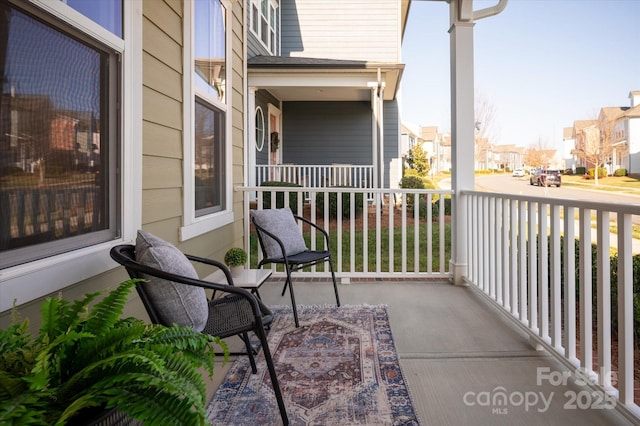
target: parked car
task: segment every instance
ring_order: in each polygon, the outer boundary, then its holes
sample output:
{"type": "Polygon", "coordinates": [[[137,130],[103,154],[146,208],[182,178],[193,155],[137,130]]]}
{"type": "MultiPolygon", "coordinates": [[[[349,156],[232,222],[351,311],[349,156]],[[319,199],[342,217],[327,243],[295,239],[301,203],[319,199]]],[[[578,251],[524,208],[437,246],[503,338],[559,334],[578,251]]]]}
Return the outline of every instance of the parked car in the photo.
{"type": "Polygon", "coordinates": [[[530,181],[530,185],[547,186],[545,187],[552,186],[561,187],[561,174],[559,170],[537,169],[531,173],[530,181]]]}
{"type": "Polygon", "coordinates": [[[514,169],[512,176],[515,177],[524,177],[525,175],[525,170],[522,168],[518,168],[514,169]]]}

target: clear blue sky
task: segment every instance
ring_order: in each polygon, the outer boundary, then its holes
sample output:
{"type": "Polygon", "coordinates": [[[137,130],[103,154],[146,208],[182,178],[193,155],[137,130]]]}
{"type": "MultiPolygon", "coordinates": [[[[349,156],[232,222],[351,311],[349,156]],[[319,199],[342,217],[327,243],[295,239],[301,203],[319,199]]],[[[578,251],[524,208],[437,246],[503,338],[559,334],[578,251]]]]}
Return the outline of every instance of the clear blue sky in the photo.
{"type": "MultiPolygon", "coordinates": [[[[477,21],[474,30],[475,90],[494,106],[493,143],[529,146],[540,140],[548,146],[561,149],[563,128],[572,126],[574,120],[595,118],[603,106],[630,106],[629,91],[640,90],[640,0],[510,0],[501,14],[477,21]]],[[[400,99],[403,122],[424,126],[437,125],[442,133],[450,131],[449,7],[446,2],[413,1],[404,38],[402,62],[406,64],[403,76],[400,99]]],[[[474,2],[476,10],[497,4],[497,0],[474,2]]]]}

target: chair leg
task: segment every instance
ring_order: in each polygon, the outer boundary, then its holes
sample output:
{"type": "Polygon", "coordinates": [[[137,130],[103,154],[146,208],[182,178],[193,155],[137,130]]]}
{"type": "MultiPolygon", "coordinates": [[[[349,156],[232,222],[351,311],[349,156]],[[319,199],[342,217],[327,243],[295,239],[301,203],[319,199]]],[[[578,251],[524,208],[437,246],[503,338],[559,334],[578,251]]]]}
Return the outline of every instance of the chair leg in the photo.
{"type": "Polygon", "coordinates": [[[250,343],[249,337],[247,333],[242,333],[241,338],[245,343],[246,348],[249,359],[253,375],[257,373],[257,368],[254,355],[254,350],[250,343]]]}
{"type": "Polygon", "coordinates": [[[340,307],[340,302],[337,284],[333,265],[331,258],[328,258],[328,262],[330,267],[333,283],[334,291],[335,293],[337,306],[340,307]]]}
{"type": "Polygon", "coordinates": [[[266,334],[263,327],[258,327],[255,331],[261,342],[262,348],[269,373],[272,385],[281,416],[283,423],[285,426],[289,425],[289,420],[277,376],[268,344],[266,334]]]}
{"type": "Polygon", "coordinates": [[[294,291],[291,278],[291,271],[289,265],[285,265],[286,270],[287,274],[287,278],[285,284],[285,289],[287,284],[288,285],[292,304],[292,308],[294,317],[294,320],[296,328],[299,327],[299,322],[296,304],[295,298],[294,291]]]}
{"type": "Polygon", "coordinates": [[[284,296],[285,293],[288,285],[290,281],[286,280],[284,285],[283,288],[281,295],[282,296],[284,296]]]}

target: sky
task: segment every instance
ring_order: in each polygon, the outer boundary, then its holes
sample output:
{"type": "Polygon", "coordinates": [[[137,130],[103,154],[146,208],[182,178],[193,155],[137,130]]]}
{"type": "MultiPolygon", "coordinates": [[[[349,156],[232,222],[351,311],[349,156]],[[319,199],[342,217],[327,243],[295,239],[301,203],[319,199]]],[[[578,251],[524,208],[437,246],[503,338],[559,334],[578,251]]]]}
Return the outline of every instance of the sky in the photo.
{"type": "MultiPolygon", "coordinates": [[[[575,120],[595,119],[603,106],[630,106],[629,91],[640,90],[640,0],[509,0],[505,10],[500,14],[477,21],[474,28],[475,95],[494,107],[490,133],[494,144],[514,144],[525,147],[542,144],[546,147],[561,149],[563,127],[572,127],[575,120]]],[[[415,126],[438,126],[440,133],[450,132],[449,5],[442,1],[412,1],[403,41],[402,61],[405,65],[400,96],[402,122],[415,126]]],[[[497,4],[497,0],[476,0],[473,5],[476,10],[497,4]]]]}

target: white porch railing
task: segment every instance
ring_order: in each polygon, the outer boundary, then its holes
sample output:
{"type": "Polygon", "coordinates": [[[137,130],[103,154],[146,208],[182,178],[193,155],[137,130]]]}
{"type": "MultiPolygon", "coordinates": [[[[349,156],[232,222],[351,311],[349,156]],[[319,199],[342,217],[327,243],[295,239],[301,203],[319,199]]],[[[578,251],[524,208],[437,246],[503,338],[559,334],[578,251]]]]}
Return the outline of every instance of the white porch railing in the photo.
{"type": "Polygon", "coordinates": [[[344,164],[322,165],[308,165],[281,164],[277,165],[256,165],[256,185],[259,186],[266,181],[277,181],[293,183],[308,187],[321,188],[340,186],[351,186],[359,188],[370,188],[374,186],[373,177],[373,166],[369,165],[356,165],[344,164]]]}
{"type": "MultiPolygon", "coordinates": [[[[448,261],[451,250],[451,229],[444,211],[450,209],[450,200],[445,201],[445,196],[450,196],[451,190],[368,189],[364,192],[353,188],[348,188],[246,187],[239,187],[235,190],[245,191],[245,247],[249,248],[250,261],[253,265],[261,258],[254,232],[250,229],[249,208],[274,208],[273,200],[277,200],[277,207],[288,206],[298,214],[326,228],[330,235],[337,277],[345,281],[357,277],[377,278],[382,277],[449,278],[448,261]],[[255,206],[251,202],[248,193],[257,193],[255,206]],[[342,213],[342,221],[336,218],[336,211],[342,213]]],[[[310,246],[324,249],[322,234],[303,229],[310,246]]],[[[330,272],[321,265],[296,274],[318,277],[330,277],[330,272]]],[[[274,275],[283,273],[274,267],[274,275]]]]}
{"type": "Polygon", "coordinates": [[[464,191],[459,195],[466,198],[468,279],[475,286],[508,317],[528,332],[533,339],[558,357],[569,369],[592,379],[594,392],[587,395],[589,407],[599,404],[605,408],[617,406],[635,422],[640,418],[640,409],[633,390],[640,385],[634,379],[634,301],[637,309],[638,295],[634,296],[632,218],[640,216],[640,206],[510,195],[471,191],[464,191]],[[617,343],[618,358],[612,360],[612,348],[617,343]],[[610,259],[612,247],[617,247],[617,255],[610,259]],[[617,228],[614,234],[611,229],[614,224],[617,228]],[[612,334],[612,322],[617,324],[612,334]],[[612,271],[616,279],[611,279],[612,271]]]}

